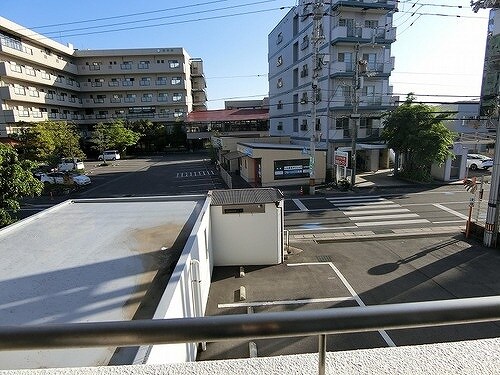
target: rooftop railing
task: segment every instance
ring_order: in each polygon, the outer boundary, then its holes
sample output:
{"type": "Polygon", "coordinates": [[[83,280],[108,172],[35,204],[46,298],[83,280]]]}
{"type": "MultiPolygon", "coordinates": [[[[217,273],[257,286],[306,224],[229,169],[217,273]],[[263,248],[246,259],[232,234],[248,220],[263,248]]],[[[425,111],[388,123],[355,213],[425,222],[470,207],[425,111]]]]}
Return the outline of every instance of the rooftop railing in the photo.
{"type": "Polygon", "coordinates": [[[196,343],[242,339],[273,338],[319,335],[319,374],[325,374],[326,342],[326,334],[363,332],[390,329],[398,329],[483,322],[500,320],[500,296],[462,299],[432,301],[359,307],[351,307],[306,311],[277,312],[241,315],[210,316],[198,318],[104,322],[22,326],[0,326],[0,350],[18,350],[27,349],[110,346],[131,346],[157,344],[167,344],[192,342],[196,343]]]}

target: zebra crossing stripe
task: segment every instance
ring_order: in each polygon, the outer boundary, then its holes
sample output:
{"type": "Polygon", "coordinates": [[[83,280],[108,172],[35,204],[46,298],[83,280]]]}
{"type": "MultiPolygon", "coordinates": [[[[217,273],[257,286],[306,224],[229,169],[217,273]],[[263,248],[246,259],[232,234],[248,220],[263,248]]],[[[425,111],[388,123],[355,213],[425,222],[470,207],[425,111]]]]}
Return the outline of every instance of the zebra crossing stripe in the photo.
{"type": "Polygon", "coordinates": [[[357,210],[349,212],[345,212],[343,213],[347,216],[356,215],[364,215],[385,214],[394,214],[399,213],[410,212],[410,210],[405,208],[396,208],[398,209],[393,209],[375,210],[359,211],[357,210]]]}
{"type": "Polygon", "coordinates": [[[430,221],[426,219],[412,219],[414,220],[410,220],[400,221],[402,220],[394,221],[385,221],[367,222],[355,223],[358,227],[379,226],[396,225],[415,224],[430,223],[430,221]]]}
{"type": "Polygon", "coordinates": [[[369,205],[351,206],[347,206],[342,209],[345,211],[360,211],[370,209],[393,209],[400,208],[402,207],[398,204],[390,203],[391,204],[369,205]]]}
{"type": "Polygon", "coordinates": [[[372,206],[388,204],[394,204],[393,202],[385,200],[381,201],[371,201],[363,202],[343,203],[334,203],[335,206],[339,208],[346,207],[365,206],[372,206]]]}
{"type": "Polygon", "coordinates": [[[353,221],[364,221],[372,220],[393,219],[399,219],[418,218],[419,216],[420,215],[413,213],[409,213],[411,214],[388,215],[383,215],[363,216],[359,216],[351,217],[349,218],[353,221]]]}

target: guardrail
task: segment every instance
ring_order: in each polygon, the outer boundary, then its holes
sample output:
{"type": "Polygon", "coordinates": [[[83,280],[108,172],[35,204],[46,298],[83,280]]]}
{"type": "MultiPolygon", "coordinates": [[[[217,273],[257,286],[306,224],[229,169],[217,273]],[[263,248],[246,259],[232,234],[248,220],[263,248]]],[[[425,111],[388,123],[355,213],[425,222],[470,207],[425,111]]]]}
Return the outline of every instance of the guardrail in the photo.
{"type": "Polygon", "coordinates": [[[350,307],[308,311],[299,311],[264,313],[244,315],[209,316],[200,318],[168,319],[61,324],[30,326],[0,326],[0,350],[10,350],[52,348],[114,346],[136,346],[142,344],[167,344],[193,342],[220,341],[239,339],[274,338],[319,335],[319,374],[325,374],[326,342],[326,334],[374,331],[384,329],[397,329],[482,322],[500,320],[500,296],[473,298],[358,307],[350,307]]]}

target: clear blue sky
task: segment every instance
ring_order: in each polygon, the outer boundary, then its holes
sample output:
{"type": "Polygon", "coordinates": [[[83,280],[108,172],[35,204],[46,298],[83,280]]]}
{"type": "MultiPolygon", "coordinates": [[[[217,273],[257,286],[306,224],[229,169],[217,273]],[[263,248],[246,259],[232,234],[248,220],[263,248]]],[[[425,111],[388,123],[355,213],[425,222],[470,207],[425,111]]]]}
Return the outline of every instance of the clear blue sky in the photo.
{"type": "MultiPolygon", "coordinates": [[[[260,99],[268,94],[267,35],[297,1],[290,0],[212,0],[130,1],[116,0],[76,2],[57,0],[2,0],[0,15],[12,21],[46,35],[64,44],[71,43],[79,49],[137,48],[158,47],[184,47],[192,57],[201,57],[204,61],[205,75],[207,79],[208,109],[223,108],[224,100],[250,98],[260,99]],[[116,18],[91,22],[79,22],[111,17],[116,18]],[[109,29],[127,29],[115,32],[101,32],[109,29]],[[121,17],[135,13],[146,13],[141,15],[121,17]],[[86,28],[81,30],[68,31],[77,28],[86,28]],[[114,26],[96,27],[110,24],[114,26]],[[146,27],[157,24],[161,26],[146,27]]],[[[402,0],[399,5],[400,12],[394,16],[394,26],[398,27],[397,42],[393,44],[392,53],[396,60],[396,67],[390,81],[395,94],[405,94],[411,91],[420,94],[445,96],[420,96],[420,100],[437,101],[458,100],[467,98],[450,98],[445,95],[479,95],[480,91],[487,24],[488,11],[483,10],[476,14],[472,12],[469,0],[402,0]],[[439,16],[434,14],[462,15],[462,18],[439,16]],[[433,14],[414,14],[412,12],[433,14]],[[448,5],[452,7],[434,5],[448,5]]]]}

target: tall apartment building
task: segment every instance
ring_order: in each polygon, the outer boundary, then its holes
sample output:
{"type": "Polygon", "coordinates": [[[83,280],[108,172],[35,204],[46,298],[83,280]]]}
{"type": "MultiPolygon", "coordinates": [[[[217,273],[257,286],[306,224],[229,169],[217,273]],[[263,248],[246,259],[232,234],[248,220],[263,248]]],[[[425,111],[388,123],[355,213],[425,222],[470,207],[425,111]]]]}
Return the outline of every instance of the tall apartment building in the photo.
{"type": "Polygon", "coordinates": [[[319,146],[329,147],[327,166],[332,167],[333,150],[339,147],[347,148],[352,144],[353,124],[357,124],[357,140],[360,144],[361,168],[375,170],[379,168],[381,147],[375,144],[379,137],[382,124],[380,117],[382,112],[394,106],[397,99],[392,96],[393,89],[389,84],[390,73],[394,68],[394,59],[391,55],[390,45],[395,41],[396,31],[392,24],[394,13],[397,9],[397,0],[333,0],[317,5],[314,0],[300,0],[298,5],[289,12],[269,34],[268,47],[270,111],[270,135],[290,135],[292,142],[308,146],[311,142],[311,135],[319,146]],[[316,124],[311,123],[312,105],[315,98],[316,124]],[[313,90],[312,86],[314,74],[317,81],[317,89],[313,90]],[[351,115],[356,112],[361,115],[358,120],[353,120],[351,115]],[[315,26],[314,13],[318,19],[315,26]]]}
{"type": "Polygon", "coordinates": [[[191,58],[183,48],[118,49],[106,50],[77,50],[70,45],[66,46],[0,17],[0,137],[15,132],[27,124],[49,119],[69,121],[78,125],[84,134],[98,122],[109,122],[119,118],[130,120],[148,119],[154,122],[167,123],[183,119],[191,110],[206,110],[206,86],[203,70],[203,60],[196,58],[191,58]]]}

